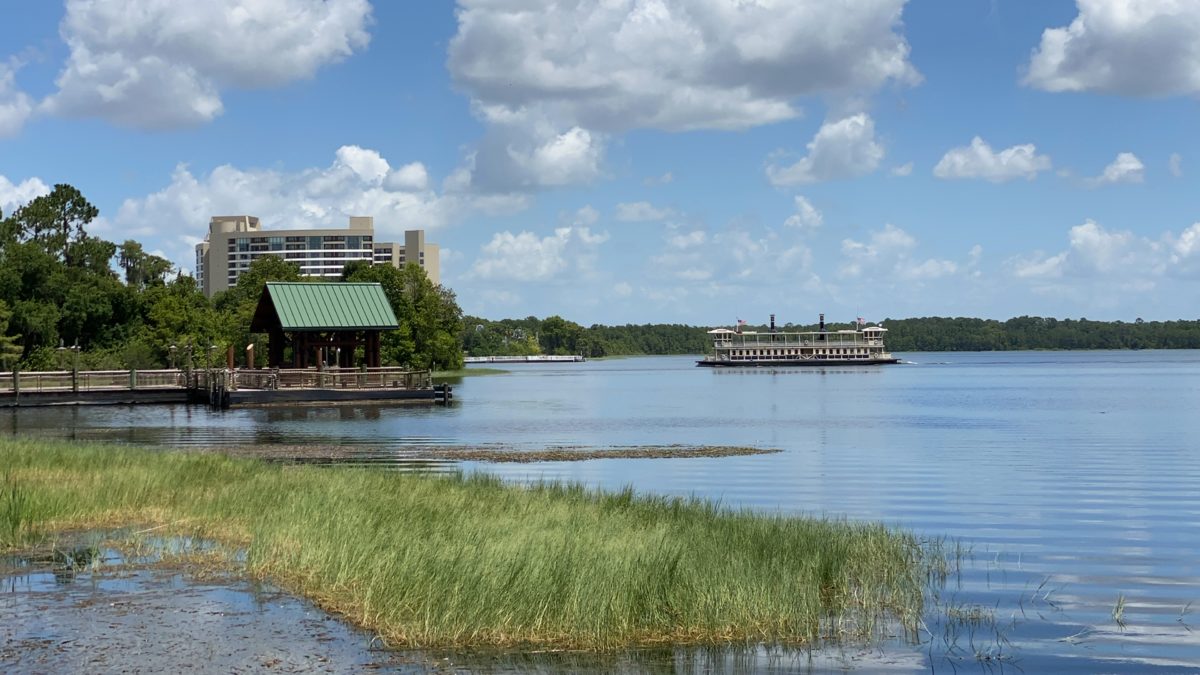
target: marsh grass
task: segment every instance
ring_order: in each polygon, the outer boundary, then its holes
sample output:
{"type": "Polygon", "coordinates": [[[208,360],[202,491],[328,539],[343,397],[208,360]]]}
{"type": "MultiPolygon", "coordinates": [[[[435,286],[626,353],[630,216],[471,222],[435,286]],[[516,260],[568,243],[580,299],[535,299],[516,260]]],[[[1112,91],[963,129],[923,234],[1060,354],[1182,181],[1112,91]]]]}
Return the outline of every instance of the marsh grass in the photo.
{"type": "MultiPolygon", "coordinates": [[[[5,511],[0,516],[4,548],[22,545],[41,532],[138,526],[163,538],[183,536],[220,542],[230,551],[244,552],[245,571],[308,597],[381,636],[392,647],[530,646],[605,649],[642,644],[753,642],[807,645],[822,639],[857,639],[914,630],[921,615],[928,554],[913,536],[878,525],[766,515],[728,509],[700,500],[635,495],[632,490],[608,493],[558,483],[521,488],[484,475],[427,476],[378,471],[287,466],[225,456],[31,440],[0,440],[0,475],[5,475],[5,511]]],[[[242,558],[210,556],[229,564],[242,558]]]]}
{"type": "Polygon", "coordinates": [[[504,375],[509,374],[513,371],[498,368],[478,367],[466,367],[456,370],[447,370],[433,371],[431,375],[434,379],[457,378],[493,375],[504,375]]]}

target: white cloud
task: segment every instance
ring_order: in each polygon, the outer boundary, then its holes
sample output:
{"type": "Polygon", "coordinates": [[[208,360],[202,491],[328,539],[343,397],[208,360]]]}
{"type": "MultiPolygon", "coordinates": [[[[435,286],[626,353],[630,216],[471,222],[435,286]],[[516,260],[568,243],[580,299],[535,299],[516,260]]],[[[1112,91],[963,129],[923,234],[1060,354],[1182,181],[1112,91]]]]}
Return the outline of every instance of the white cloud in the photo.
{"type": "Polygon", "coordinates": [[[1039,46],[1033,52],[1023,84],[1052,92],[1079,92],[1086,91],[1138,96],[1185,95],[1200,93],[1200,43],[1196,38],[1200,33],[1200,4],[1190,0],[1077,0],[1078,16],[1066,27],[1045,29],[1039,46]]]}
{"type": "Polygon", "coordinates": [[[633,292],[633,288],[628,282],[619,282],[613,286],[613,293],[618,297],[629,297],[633,292]]]}
{"type": "Polygon", "coordinates": [[[264,2],[229,0],[181,3],[170,0],[68,0],[60,31],[71,52],[66,66],[57,79],[58,91],[42,102],[48,112],[72,116],[97,116],[121,125],[162,130],[209,122],[223,112],[221,89],[272,87],[313,76],[321,66],[341,60],[367,45],[371,8],[368,0],[271,0],[264,2]]]}
{"type": "Polygon", "coordinates": [[[934,168],[934,176],[945,179],[982,179],[997,183],[1004,182],[1019,178],[1031,180],[1041,171],[1045,171],[1051,168],[1050,156],[1037,154],[1034,144],[1017,145],[996,153],[982,138],[975,136],[969,146],[956,147],[947,152],[934,168]]]}
{"type": "Polygon", "coordinates": [[[884,157],[884,147],[875,140],[873,120],[867,113],[860,113],[834,122],[825,122],[807,145],[808,155],[790,166],[782,167],[770,163],[767,168],[767,174],[771,183],[777,186],[788,186],[855,177],[873,172],[884,157]]]}
{"type": "Polygon", "coordinates": [[[561,220],[574,227],[589,227],[594,225],[599,221],[600,217],[599,211],[590,205],[585,205],[573,213],[566,216],[561,220]]]}
{"type": "Polygon", "coordinates": [[[1104,170],[1101,175],[1088,182],[1095,186],[1120,183],[1141,183],[1144,179],[1144,165],[1133,153],[1121,152],[1104,170]]]}
{"type": "MultiPolygon", "coordinates": [[[[614,135],[636,129],[679,131],[702,129],[743,129],[799,117],[798,98],[821,95],[839,101],[854,99],[889,83],[915,84],[921,79],[908,59],[909,47],[902,33],[901,13],[906,0],[794,0],[790,2],[745,2],[741,0],[613,0],[605,2],[542,3],[459,0],[458,31],[449,44],[448,69],[457,86],[471,97],[472,109],[489,127],[460,183],[476,191],[533,189],[589,182],[601,177],[605,146],[614,135]]],[[[669,173],[648,183],[670,182],[669,173]]]]}
{"type": "Polygon", "coordinates": [[[8,64],[0,63],[0,138],[12,137],[18,134],[32,114],[34,109],[33,100],[25,93],[17,89],[15,81],[15,73],[17,66],[14,61],[8,64]]]}
{"type": "Polygon", "coordinates": [[[703,230],[694,230],[689,232],[679,233],[672,233],[667,236],[666,240],[669,247],[677,249],[687,249],[697,247],[705,244],[708,240],[708,234],[703,230]]]}
{"type": "Polygon", "coordinates": [[[643,182],[644,185],[651,187],[670,184],[675,180],[672,172],[668,171],[660,176],[653,176],[646,178],[643,182]]]}
{"type": "Polygon", "coordinates": [[[1171,175],[1177,178],[1183,176],[1182,163],[1182,156],[1178,153],[1172,153],[1169,158],[1168,163],[1168,167],[1171,175]]]}
{"type": "Polygon", "coordinates": [[[559,124],[610,132],[649,127],[675,131],[694,129],[740,129],[796,117],[793,99],[807,95],[870,91],[890,81],[914,84],[920,78],[908,60],[909,47],[901,32],[901,12],[906,0],[800,0],[750,3],[733,0],[615,0],[611,2],[561,3],[497,2],[493,0],[459,0],[458,31],[450,43],[448,67],[458,85],[468,91],[488,120],[504,120],[538,107],[559,124]]]}
{"type": "Polygon", "coordinates": [[[1161,241],[1140,237],[1128,231],[1109,231],[1090,219],[1072,228],[1068,232],[1069,247],[1064,251],[1050,256],[1040,252],[1014,258],[1008,262],[1015,277],[1027,280],[1042,281],[1072,278],[1090,283],[1145,288],[1153,283],[1151,279],[1163,275],[1170,263],[1179,264],[1200,251],[1191,249],[1192,233],[1189,229],[1178,240],[1168,235],[1161,241]]]}
{"type": "Polygon", "coordinates": [[[759,285],[793,284],[799,279],[806,279],[811,276],[811,250],[799,240],[790,241],[778,233],[769,231],[761,235],[755,235],[743,229],[733,229],[710,235],[702,230],[681,232],[670,229],[664,236],[665,250],[649,258],[652,276],[674,282],[690,283],[704,281],[723,287],[744,285],[753,282],[759,285]]]}
{"type": "Polygon", "coordinates": [[[132,236],[157,235],[177,263],[191,264],[188,242],[205,233],[211,216],[223,214],[247,214],[259,216],[266,227],[293,228],[344,227],[349,216],[373,216],[378,238],[399,238],[405,229],[434,229],[476,213],[512,213],[527,207],[527,199],[510,195],[497,195],[485,198],[458,194],[439,194],[430,189],[415,189],[422,181],[416,179],[422,171],[409,164],[396,171],[378,152],[356,146],[342,146],[329,166],[292,172],[221,165],[206,175],[196,175],[185,165],[176,166],[169,185],[147,196],[123,201],[109,227],[132,236]]]}
{"type": "Polygon", "coordinates": [[[50,187],[37,177],[29,178],[15,184],[4,176],[0,174],[0,214],[7,215],[17,208],[26,204],[34,198],[50,193],[50,187]]]}
{"type": "Polygon", "coordinates": [[[890,172],[892,176],[902,177],[906,177],[912,174],[915,165],[911,161],[904,164],[893,167],[890,172]]]}
{"type": "Polygon", "coordinates": [[[507,231],[495,233],[490,241],[481,248],[482,254],[475,262],[469,274],[469,278],[492,281],[543,282],[558,278],[569,271],[588,272],[593,261],[593,249],[607,240],[608,234],[594,234],[586,227],[559,227],[550,236],[542,237],[526,230],[516,234],[507,231]]]}
{"type": "Polygon", "coordinates": [[[429,179],[426,167],[421,162],[413,162],[387,172],[384,182],[384,186],[391,190],[417,192],[429,189],[429,179]]]}
{"type": "Polygon", "coordinates": [[[662,221],[670,218],[674,215],[671,209],[656,207],[645,201],[617,204],[615,216],[618,221],[625,222],[645,222],[662,221]]]}
{"type": "Polygon", "coordinates": [[[590,183],[601,176],[604,153],[604,137],[577,126],[560,133],[543,121],[527,126],[521,122],[495,124],[490,128],[458,178],[459,190],[494,191],[527,190],[590,183]]]}
{"type": "Polygon", "coordinates": [[[823,222],[823,217],[820,211],[815,208],[808,199],[802,196],[795,196],[794,200],[797,211],[786,219],[784,225],[790,227],[805,229],[813,229],[821,226],[823,222]]]}
{"type": "Polygon", "coordinates": [[[851,278],[874,276],[891,280],[897,279],[914,281],[935,279],[955,274],[960,267],[953,261],[931,258],[922,260],[912,256],[917,247],[917,240],[902,229],[887,223],[883,229],[871,232],[866,243],[847,238],[842,241],[842,252],[844,260],[839,273],[842,277],[851,278]]]}

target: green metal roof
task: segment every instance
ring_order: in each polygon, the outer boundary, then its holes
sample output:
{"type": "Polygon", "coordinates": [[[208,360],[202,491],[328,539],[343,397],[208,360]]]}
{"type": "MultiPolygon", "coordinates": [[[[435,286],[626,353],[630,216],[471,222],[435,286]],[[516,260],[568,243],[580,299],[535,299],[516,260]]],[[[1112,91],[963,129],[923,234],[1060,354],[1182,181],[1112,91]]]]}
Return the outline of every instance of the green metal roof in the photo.
{"type": "Polygon", "coordinates": [[[380,283],[267,282],[252,324],[252,330],[266,330],[264,322],[269,320],[263,310],[273,309],[284,331],[323,330],[388,330],[400,327],[380,283]]]}

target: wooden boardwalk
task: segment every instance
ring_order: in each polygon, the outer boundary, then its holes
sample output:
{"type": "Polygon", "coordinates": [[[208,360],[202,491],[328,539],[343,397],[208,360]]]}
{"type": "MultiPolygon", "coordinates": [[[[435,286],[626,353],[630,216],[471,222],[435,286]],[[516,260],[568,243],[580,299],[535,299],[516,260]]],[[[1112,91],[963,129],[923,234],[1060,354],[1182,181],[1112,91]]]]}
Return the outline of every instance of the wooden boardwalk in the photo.
{"type": "Polygon", "coordinates": [[[430,371],[412,371],[400,368],[310,369],[230,369],[0,372],[0,407],[70,405],[196,403],[222,408],[250,405],[282,405],[363,402],[421,401],[446,404],[453,397],[448,385],[434,386],[430,371]]]}

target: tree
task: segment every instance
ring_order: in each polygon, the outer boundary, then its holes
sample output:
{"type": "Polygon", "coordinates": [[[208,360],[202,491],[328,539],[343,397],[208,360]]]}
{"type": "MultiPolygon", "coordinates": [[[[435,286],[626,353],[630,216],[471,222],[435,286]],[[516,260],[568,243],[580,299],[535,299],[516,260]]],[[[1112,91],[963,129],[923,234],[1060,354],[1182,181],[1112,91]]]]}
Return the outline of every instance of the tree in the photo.
{"type": "Polygon", "coordinates": [[[47,252],[63,261],[67,261],[70,243],[82,240],[87,237],[84,227],[99,215],[98,209],[86,200],[75,187],[65,184],[56,184],[50,194],[37,197],[27,204],[18,208],[9,218],[4,234],[13,239],[36,242],[47,252]]]}
{"type": "Polygon", "coordinates": [[[253,343],[263,343],[263,339],[250,332],[249,327],[266,283],[271,281],[290,282],[302,281],[299,266],[274,255],[266,255],[252,261],[247,270],[238,277],[237,285],[213,298],[213,305],[217,311],[218,333],[226,343],[241,346],[253,343]]]}
{"type": "Polygon", "coordinates": [[[0,299],[0,369],[10,370],[22,354],[22,349],[18,342],[18,337],[14,335],[9,335],[9,324],[12,313],[4,301],[0,299]]]}
{"type": "Polygon", "coordinates": [[[173,267],[169,261],[156,255],[145,253],[140,243],[133,240],[127,240],[118,247],[118,263],[125,273],[125,280],[127,285],[138,288],[150,286],[160,286],[166,284],[166,276],[172,271],[173,267]]]}
{"type": "Polygon", "coordinates": [[[347,265],[346,280],[356,282],[376,282],[381,284],[400,325],[399,330],[383,333],[382,340],[383,357],[387,361],[420,368],[451,370],[461,368],[463,363],[461,335],[463,327],[462,314],[452,290],[433,284],[419,265],[410,262],[401,270],[388,265],[360,266],[347,265]]]}

